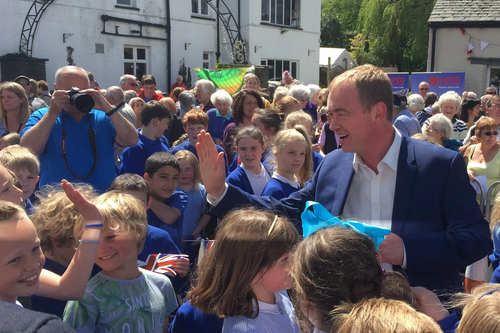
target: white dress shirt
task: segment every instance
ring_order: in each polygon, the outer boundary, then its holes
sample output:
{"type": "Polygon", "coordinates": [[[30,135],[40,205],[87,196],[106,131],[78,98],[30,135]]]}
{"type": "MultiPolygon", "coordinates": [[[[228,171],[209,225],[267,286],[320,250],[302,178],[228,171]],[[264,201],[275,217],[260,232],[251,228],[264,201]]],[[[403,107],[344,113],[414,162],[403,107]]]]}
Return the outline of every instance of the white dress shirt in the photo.
{"type": "Polygon", "coordinates": [[[272,176],[272,178],[279,180],[282,182],[287,184],[296,189],[300,188],[300,185],[296,176],[294,176],[295,181],[293,181],[293,182],[286,178],[282,176],[275,172],[274,172],[272,176]]]}
{"type": "MultiPolygon", "coordinates": [[[[353,161],[354,175],[352,181],[346,200],[343,215],[356,221],[375,226],[391,229],[395,190],[396,184],[398,161],[402,141],[402,137],[399,131],[395,128],[395,135],[393,143],[384,157],[377,166],[377,174],[365,164],[361,156],[355,153],[353,161]]],[[[392,265],[387,266],[383,264],[383,268],[392,270],[392,265]]],[[[406,267],[406,254],[404,260],[403,267],[406,267]]]]}

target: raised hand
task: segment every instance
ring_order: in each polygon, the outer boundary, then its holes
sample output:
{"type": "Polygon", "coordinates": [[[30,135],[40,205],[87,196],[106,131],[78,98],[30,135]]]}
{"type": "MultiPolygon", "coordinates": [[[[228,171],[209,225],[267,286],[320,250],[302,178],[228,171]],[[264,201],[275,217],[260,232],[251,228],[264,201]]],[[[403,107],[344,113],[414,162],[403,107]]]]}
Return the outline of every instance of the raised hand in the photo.
{"type": "Polygon", "coordinates": [[[98,224],[103,223],[103,218],[96,206],[92,203],[87,200],[75,189],[71,183],[64,179],[61,182],[61,186],[65,192],[67,197],[71,200],[75,207],[80,213],[83,217],[85,221],[85,224],[98,224]]]}
{"type": "Polygon", "coordinates": [[[224,153],[222,152],[218,153],[215,145],[209,133],[203,130],[198,136],[198,142],[196,145],[200,168],[202,181],[208,194],[210,194],[214,199],[218,199],[225,191],[225,181],[226,177],[225,168],[224,153]]]}

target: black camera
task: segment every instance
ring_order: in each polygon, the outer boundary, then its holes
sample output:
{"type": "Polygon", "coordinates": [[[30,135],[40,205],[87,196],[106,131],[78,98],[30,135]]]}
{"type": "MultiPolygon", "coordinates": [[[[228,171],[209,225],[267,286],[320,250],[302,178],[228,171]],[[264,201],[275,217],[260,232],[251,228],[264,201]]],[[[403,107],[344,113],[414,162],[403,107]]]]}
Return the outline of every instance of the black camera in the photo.
{"type": "Polygon", "coordinates": [[[72,87],[71,89],[67,91],[68,96],[69,94],[70,99],[70,103],[78,110],[83,113],[89,113],[93,108],[95,103],[91,95],[83,94],[80,93],[80,89],[75,87],[72,87]]]}

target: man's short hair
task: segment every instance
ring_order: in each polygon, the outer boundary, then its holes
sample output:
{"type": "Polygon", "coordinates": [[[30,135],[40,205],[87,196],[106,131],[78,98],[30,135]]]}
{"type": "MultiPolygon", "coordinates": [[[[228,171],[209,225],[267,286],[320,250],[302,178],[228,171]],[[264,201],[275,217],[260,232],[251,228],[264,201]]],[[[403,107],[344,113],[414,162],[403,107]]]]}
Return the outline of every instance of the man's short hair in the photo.
{"type": "Polygon", "coordinates": [[[124,101],[125,103],[129,103],[132,98],[138,97],[137,92],[136,92],[132,90],[128,90],[124,91],[124,101]]]}
{"type": "Polygon", "coordinates": [[[132,78],[135,82],[136,81],[136,77],[132,75],[128,74],[124,74],[124,75],[120,77],[120,82],[119,80],[120,86],[122,86],[127,83],[128,79],[132,78]]]}
{"type": "Polygon", "coordinates": [[[365,112],[369,112],[373,106],[379,102],[385,103],[387,110],[386,118],[391,121],[393,112],[393,95],[391,82],[388,76],[381,70],[375,66],[368,64],[366,65],[359,66],[345,72],[335,78],[329,85],[329,90],[345,82],[350,82],[355,83],[358,93],[360,102],[365,112]]]}
{"type": "Polygon", "coordinates": [[[201,88],[203,93],[214,93],[215,91],[215,86],[213,82],[209,80],[201,79],[196,82],[196,89],[200,89],[201,88]]]}
{"type": "Polygon", "coordinates": [[[143,86],[145,85],[152,84],[156,85],[156,81],[154,76],[152,75],[146,74],[142,76],[142,82],[141,82],[143,86]]]}
{"type": "Polygon", "coordinates": [[[91,82],[95,80],[94,75],[89,71],[87,71],[87,75],[89,80],[89,82],[91,82]]]}
{"type": "Polygon", "coordinates": [[[55,81],[56,87],[60,80],[63,73],[70,68],[74,69],[72,70],[76,70],[80,71],[86,75],[88,83],[88,85],[90,85],[90,81],[88,78],[87,70],[86,72],[83,68],[75,66],[65,66],[58,69],[55,74],[55,81]]]}
{"type": "Polygon", "coordinates": [[[48,83],[44,80],[39,80],[41,81],[37,81],[37,87],[43,90],[44,91],[48,91],[49,89],[48,83]]]}
{"type": "Polygon", "coordinates": [[[430,106],[432,105],[438,101],[438,97],[436,93],[434,92],[428,92],[425,98],[425,104],[426,106],[430,106]]]}
{"type": "Polygon", "coordinates": [[[6,168],[12,170],[27,170],[31,175],[38,176],[40,173],[40,163],[37,157],[28,149],[24,147],[17,145],[13,145],[5,148],[0,151],[0,163],[6,168]]]}
{"type": "Polygon", "coordinates": [[[194,125],[198,124],[206,126],[208,125],[209,119],[205,112],[202,110],[196,109],[194,109],[187,112],[186,113],[182,119],[182,123],[185,128],[188,125],[194,125]]]}
{"type": "Polygon", "coordinates": [[[149,187],[147,183],[144,178],[136,174],[126,173],[119,176],[115,178],[111,184],[109,189],[110,191],[127,192],[127,191],[145,193],[149,202],[150,196],[149,187]]]}
{"type": "Polygon", "coordinates": [[[146,103],[140,113],[140,118],[141,122],[144,126],[148,126],[151,121],[156,118],[161,119],[168,118],[170,123],[172,120],[172,115],[166,106],[161,103],[157,101],[151,101],[146,103]]]}
{"type": "Polygon", "coordinates": [[[145,168],[145,172],[151,177],[160,169],[165,166],[170,166],[180,172],[181,168],[180,169],[180,164],[178,160],[175,156],[168,152],[157,152],[150,156],[146,161],[145,168]]]}
{"type": "Polygon", "coordinates": [[[115,86],[111,86],[113,87],[109,87],[106,91],[106,96],[108,96],[112,98],[113,100],[120,101],[120,102],[124,101],[124,92],[121,87],[115,86]]]}

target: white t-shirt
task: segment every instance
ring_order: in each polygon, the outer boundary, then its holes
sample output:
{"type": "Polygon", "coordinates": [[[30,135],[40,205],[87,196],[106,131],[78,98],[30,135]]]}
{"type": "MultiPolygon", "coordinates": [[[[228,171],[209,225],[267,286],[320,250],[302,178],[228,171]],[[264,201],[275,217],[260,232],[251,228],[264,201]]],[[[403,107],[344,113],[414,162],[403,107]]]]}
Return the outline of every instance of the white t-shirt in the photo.
{"type": "Polygon", "coordinates": [[[270,179],[271,178],[269,174],[261,162],[261,170],[259,174],[257,175],[254,174],[244,168],[243,164],[240,164],[240,166],[245,172],[247,176],[252,187],[253,193],[260,196],[270,179]]]}

